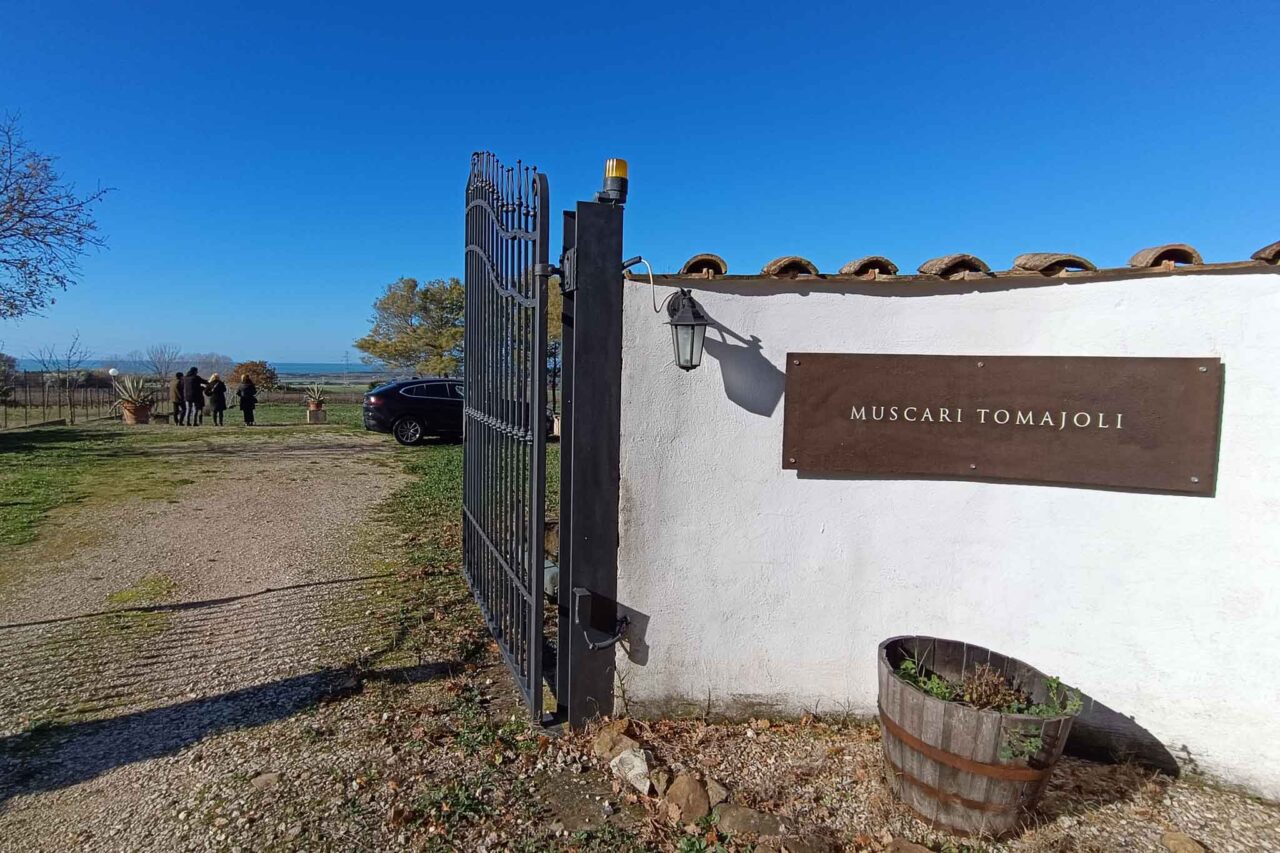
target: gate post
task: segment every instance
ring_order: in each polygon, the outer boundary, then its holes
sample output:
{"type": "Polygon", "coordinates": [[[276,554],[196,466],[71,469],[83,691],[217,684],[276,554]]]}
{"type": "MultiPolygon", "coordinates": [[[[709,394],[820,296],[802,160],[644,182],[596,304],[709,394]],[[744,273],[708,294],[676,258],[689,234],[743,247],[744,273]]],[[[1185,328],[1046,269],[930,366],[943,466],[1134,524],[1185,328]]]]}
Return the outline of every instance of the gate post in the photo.
{"type": "Polygon", "coordinates": [[[613,714],[615,663],[613,648],[592,648],[586,629],[609,635],[617,630],[616,615],[619,490],[623,299],[622,266],[623,209],[620,199],[607,199],[603,193],[596,202],[579,202],[574,213],[565,211],[564,252],[561,265],[565,269],[561,468],[562,500],[560,539],[559,636],[568,645],[558,653],[558,701],[570,727],[579,727],[595,716],[613,714]]]}

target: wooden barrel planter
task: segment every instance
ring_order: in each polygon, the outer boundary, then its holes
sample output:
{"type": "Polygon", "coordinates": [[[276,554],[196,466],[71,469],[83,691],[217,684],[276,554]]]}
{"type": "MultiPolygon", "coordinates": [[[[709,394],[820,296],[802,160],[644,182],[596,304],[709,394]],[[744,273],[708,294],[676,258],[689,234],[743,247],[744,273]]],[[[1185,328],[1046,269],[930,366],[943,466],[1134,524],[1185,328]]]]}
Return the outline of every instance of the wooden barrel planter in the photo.
{"type": "Polygon", "coordinates": [[[1039,800],[1065,744],[1074,715],[1047,717],[986,710],[934,697],[897,675],[897,667],[906,658],[956,684],[980,664],[988,664],[1038,704],[1049,701],[1049,678],[1018,660],[963,642],[920,636],[899,636],[881,643],[878,650],[879,706],[886,779],[892,792],[924,821],[959,834],[999,837],[1019,830],[1024,817],[1039,800]]]}

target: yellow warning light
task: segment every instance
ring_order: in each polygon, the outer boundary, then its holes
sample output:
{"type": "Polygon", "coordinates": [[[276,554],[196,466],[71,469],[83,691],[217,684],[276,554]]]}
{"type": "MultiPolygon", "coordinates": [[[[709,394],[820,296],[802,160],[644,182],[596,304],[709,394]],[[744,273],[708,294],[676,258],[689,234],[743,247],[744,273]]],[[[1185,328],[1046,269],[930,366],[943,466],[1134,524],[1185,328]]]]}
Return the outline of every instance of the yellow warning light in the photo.
{"type": "Polygon", "coordinates": [[[605,169],[605,178],[619,178],[626,179],[628,176],[628,164],[625,159],[613,158],[606,160],[605,169]]]}

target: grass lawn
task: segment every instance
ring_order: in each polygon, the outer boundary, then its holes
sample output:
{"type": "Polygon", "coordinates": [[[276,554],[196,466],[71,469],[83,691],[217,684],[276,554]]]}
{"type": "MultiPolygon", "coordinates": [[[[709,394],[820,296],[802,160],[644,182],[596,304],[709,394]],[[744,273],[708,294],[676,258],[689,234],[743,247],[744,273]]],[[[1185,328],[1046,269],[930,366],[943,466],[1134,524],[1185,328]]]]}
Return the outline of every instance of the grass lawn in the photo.
{"type": "MultiPolygon", "coordinates": [[[[160,423],[130,428],[114,422],[0,432],[0,546],[11,547],[33,541],[48,513],[63,505],[88,500],[163,499],[190,482],[164,455],[165,446],[203,440],[214,450],[244,442],[262,441],[329,431],[364,432],[359,404],[333,404],[325,407],[330,421],[324,426],[305,425],[305,407],[295,404],[264,404],[258,407],[255,428],[245,428],[239,410],[228,410],[224,427],[214,427],[207,417],[202,427],[189,428],[160,423]]],[[[414,483],[392,503],[397,524],[406,530],[455,526],[461,513],[462,446],[442,443],[404,451],[406,468],[414,483]]],[[[557,515],[559,493],[559,444],[548,444],[548,517],[557,515]]],[[[450,533],[450,550],[440,550],[428,560],[425,554],[415,554],[425,564],[437,565],[446,560],[459,560],[460,533],[450,533]]],[[[391,443],[391,436],[378,436],[391,443]]]]}
{"type": "Polygon", "coordinates": [[[238,410],[228,410],[224,427],[213,427],[208,417],[200,428],[183,428],[161,423],[126,428],[117,421],[0,432],[0,547],[11,547],[33,541],[42,521],[59,506],[85,500],[162,499],[170,495],[176,487],[190,483],[160,450],[167,445],[200,440],[210,443],[213,449],[239,442],[256,441],[319,430],[363,431],[359,405],[338,403],[328,408],[329,425],[309,426],[304,423],[305,409],[300,405],[266,404],[257,409],[258,428],[245,428],[238,410]]]}

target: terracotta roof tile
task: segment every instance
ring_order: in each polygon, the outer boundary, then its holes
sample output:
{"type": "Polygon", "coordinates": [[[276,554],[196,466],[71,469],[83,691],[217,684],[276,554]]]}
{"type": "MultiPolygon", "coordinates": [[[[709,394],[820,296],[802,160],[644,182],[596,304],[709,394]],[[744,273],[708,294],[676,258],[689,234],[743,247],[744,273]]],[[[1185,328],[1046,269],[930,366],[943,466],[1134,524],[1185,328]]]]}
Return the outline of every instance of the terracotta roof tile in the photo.
{"type": "Polygon", "coordinates": [[[1192,246],[1182,243],[1173,243],[1144,249],[1136,253],[1129,261],[1130,267],[1147,268],[1170,266],[1180,264],[1203,264],[1202,259],[1198,251],[1192,246]]]}
{"type": "Polygon", "coordinates": [[[1047,276],[1053,276],[1069,270],[1096,271],[1096,267],[1093,263],[1079,255],[1064,253],[1025,253],[1017,256],[1013,263],[1013,269],[1040,273],[1047,276]]]}
{"type": "Polygon", "coordinates": [[[775,259],[766,264],[762,270],[762,275],[769,277],[790,278],[800,275],[818,275],[818,269],[811,261],[799,256],[784,256],[775,259]]]}
{"type": "Polygon", "coordinates": [[[899,267],[886,257],[873,255],[863,257],[849,262],[840,268],[839,274],[875,278],[881,276],[892,276],[897,274],[899,267]]]}
{"type": "Polygon", "coordinates": [[[921,264],[918,270],[921,274],[938,276],[944,278],[955,278],[964,277],[970,273],[989,275],[991,271],[987,264],[975,256],[962,253],[955,253],[932,259],[921,264]]]}
{"type": "Polygon", "coordinates": [[[681,268],[680,275],[689,275],[705,277],[721,276],[727,274],[728,270],[727,264],[721,256],[711,253],[699,253],[688,259],[681,268]]]}
{"type": "Polygon", "coordinates": [[[1276,264],[1280,263],[1280,240],[1265,246],[1251,255],[1252,259],[1271,264],[1276,264]]]}

